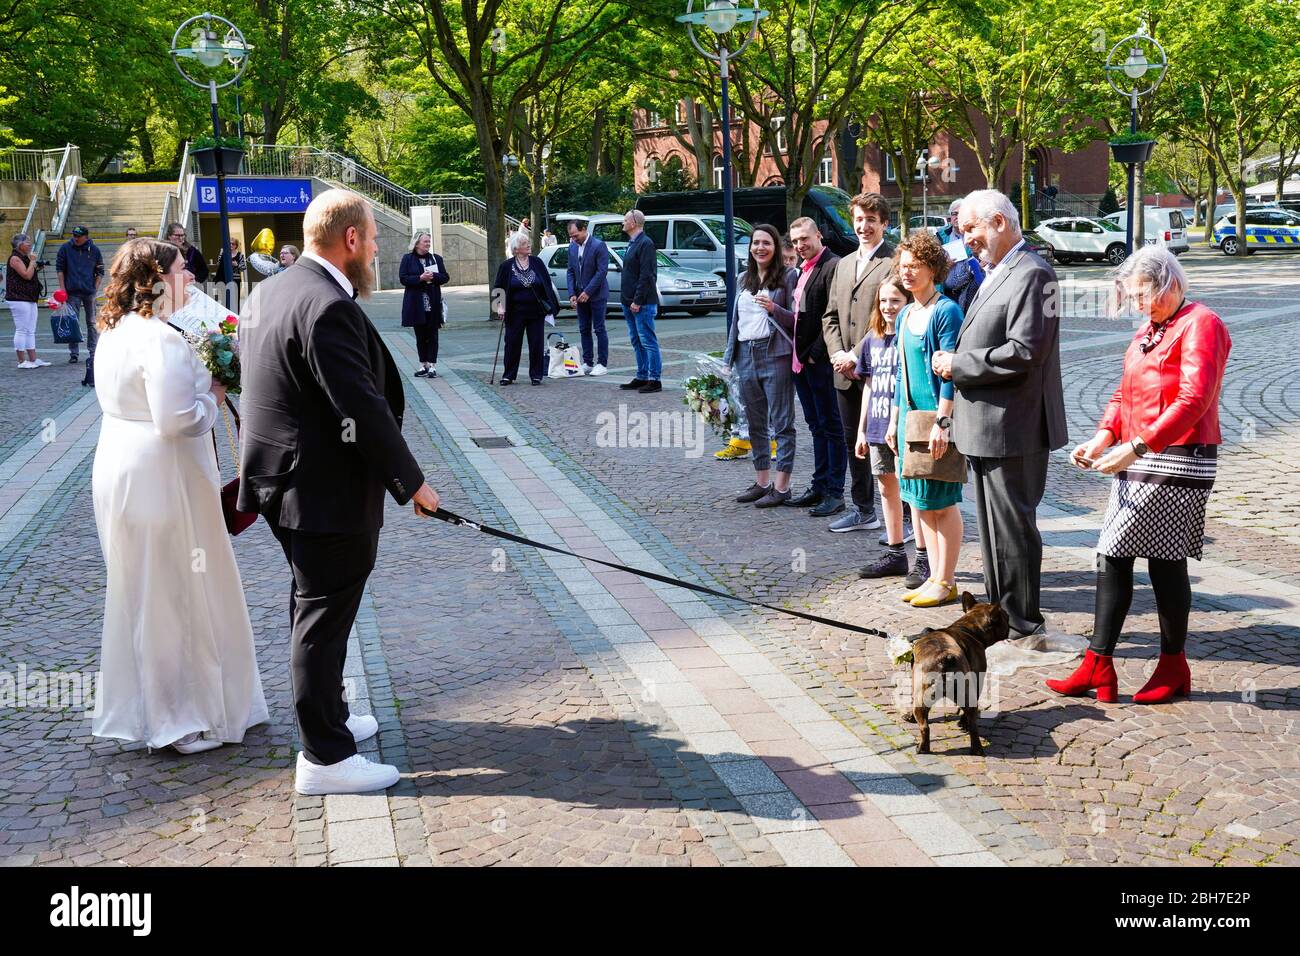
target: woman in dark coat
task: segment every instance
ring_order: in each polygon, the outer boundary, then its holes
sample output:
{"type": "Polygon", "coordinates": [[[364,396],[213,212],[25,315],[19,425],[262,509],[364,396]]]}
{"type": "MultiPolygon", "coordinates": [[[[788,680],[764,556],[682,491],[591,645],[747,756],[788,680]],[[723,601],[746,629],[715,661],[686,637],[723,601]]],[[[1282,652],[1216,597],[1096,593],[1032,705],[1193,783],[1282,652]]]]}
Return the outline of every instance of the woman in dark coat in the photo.
{"type": "Polygon", "coordinates": [[[503,320],[505,349],[502,385],[511,385],[517,375],[524,335],[529,339],[529,376],[533,385],[541,385],[546,371],[546,353],[544,341],[545,315],[555,316],[559,309],[559,302],[547,268],[539,258],[531,255],[531,241],[527,233],[517,232],[510,237],[510,257],[499,265],[492,290],[495,309],[503,320]]]}
{"type": "Polygon", "coordinates": [[[404,255],[399,266],[399,280],[404,287],[404,296],[402,308],[402,326],[414,328],[421,370],[415,373],[416,377],[436,377],[439,329],[443,323],[441,286],[450,280],[442,258],[430,251],[431,239],[429,233],[419,233],[411,250],[404,255]]]}

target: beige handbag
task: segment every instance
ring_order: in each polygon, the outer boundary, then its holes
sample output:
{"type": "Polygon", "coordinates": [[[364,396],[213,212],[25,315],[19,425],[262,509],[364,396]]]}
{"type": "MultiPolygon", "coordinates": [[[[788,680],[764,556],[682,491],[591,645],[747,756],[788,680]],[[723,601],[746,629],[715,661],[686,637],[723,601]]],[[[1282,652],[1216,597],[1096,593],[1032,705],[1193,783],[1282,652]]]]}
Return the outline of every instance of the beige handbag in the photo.
{"type": "MultiPolygon", "coordinates": [[[[937,460],[932,455],[929,445],[930,436],[937,417],[937,411],[906,408],[904,422],[902,474],[904,478],[933,480],[955,483],[965,483],[967,479],[967,466],[965,458],[951,441],[945,454],[937,460]]],[[[910,393],[907,380],[907,361],[904,353],[900,358],[900,372],[902,376],[902,394],[905,405],[910,402],[910,393]]]]}

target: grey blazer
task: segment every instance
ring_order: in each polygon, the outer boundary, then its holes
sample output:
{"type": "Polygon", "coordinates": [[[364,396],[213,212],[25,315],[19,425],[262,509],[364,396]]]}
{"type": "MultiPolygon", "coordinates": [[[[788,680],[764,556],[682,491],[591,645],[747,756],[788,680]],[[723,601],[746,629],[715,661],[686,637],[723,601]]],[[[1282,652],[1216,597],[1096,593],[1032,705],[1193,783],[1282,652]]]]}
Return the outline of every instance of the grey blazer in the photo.
{"type": "MultiPolygon", "coordinates": [[[[792,356],[792,345],[793,313],[789,307],[792,302],[797,278],[797,269],[787,269],[782,278],[782,285],[770,293],[776,306],[776,312],[767,316],[771,333],[768,338],[768,353],[770,357],[792,356]]],[[[726,348],[723,361],[727,365],[732,365],[736,358],[738,335],[737,309],[733,309],[726,348]]],[[[742,290],[738,281],[737,286],[737,303],[742,290]]]]}
{"type": "Polygon", "coordinates": [[[1055,272],[1037,255],[1023,248],[1011,254],[984,281],[962,324],[952,365],[952,380],[957,390],[953,412],[955,445],[965,454],[985,458],[1016,457],[1063,447],[1068,441],[1060,367],[1059,344],[1060,295],[1055,272]]]}

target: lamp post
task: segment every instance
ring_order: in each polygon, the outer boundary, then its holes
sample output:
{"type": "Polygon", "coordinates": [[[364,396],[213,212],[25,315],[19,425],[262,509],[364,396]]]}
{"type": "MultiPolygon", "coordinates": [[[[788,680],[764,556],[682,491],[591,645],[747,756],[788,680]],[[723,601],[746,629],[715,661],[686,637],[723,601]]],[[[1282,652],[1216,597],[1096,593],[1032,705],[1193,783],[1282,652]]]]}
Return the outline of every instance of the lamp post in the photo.
{"type": "MultiPolygon", "coordinates": [[[[1153,93],[1163,80],[1168,64],[1164,49],[1148,32],[1144,22],[1136,33],[1119,41],[1108,54],[1105,69],[1107,80],[1115,91],[1128,98],[1130,107],[1129,134],[1138,133],[1138,101],[1140,96],[1153,93]],[[1121,59],[1120,54],[1126,50],[1127,54],[1121,59]]],[[[1126,254],[1131,256],[1139,222],[1136,210],[1141,204],[1141,196],[1135,206],[1135,183],[1137,166],[1143,163],[1149,154],[1149,147],[1143,156],[1141,150],[1133,150],[1127,161],[1127,214],[1126,254]]]]}
{"type": "Polygon", "coordinates": [[[928,229],[928,181],[929,169],[939,166],[941,162],[938,157],[931,156],[929,152],[929,146],[920,151],[915,166],[920,171],[923,187],[923,229],[928,229]]]}
{"type": "Polygon", "coordinates": [[[734,245],[734,224],[730,108],[728,86],[730,61],[739,56],[757,36],[759,21],[768,15],[754,0],[752,8],[741,9],[731,0],[709,0],[706,9],[694,11],[695,0],[688,0],[688,11],[675,20],[685,23],[691,43],[703,56],[719,64],[721,87],[722,134],[724,189],[724,237],[726,273],[727,326],[729,330],[735,303],[736,269],[734,245]],[[734,51],[728,49],[724,37],[738,24],[749,24],[748,35],[734,51]],[[694,27],[704,25],[715,35],[716,52],[707,49],[697,40],[694,27]]]}
{"type": "Polygon", "coordinates": [[[225,175],[220,136],[220,124],[218,110],[218,90],[236,82],[246,70],[250,48],[241,31],[230,21],[211,13],[204,13],[185,20],[176,30],[169,52],[178,71],[187,82],[208,89],[213,129],[217,184],[217,194],[221,234],[221,247],[218,259],[225,306],[229,311],[233,279],[228,209],[224,185],[225,175]],[[224,65],[232,67],[235,74],[219,84],[211,73],[224,65]],[[193,75],[186,70],[187,61],[194,61],[204,69],[193,75]],[[188,46],[181,46],[179,42],[188,29],[194,37],[188,46]]]}
{"type": "Polygon", "coordinates": [[[544,210],[543,225],[544,229],[549,228],[549,195],[548,162],[552,152],[551,146],[548,144],[543,146],[541,151],[542,163],[542,179],[544,203],[544,210]]]}

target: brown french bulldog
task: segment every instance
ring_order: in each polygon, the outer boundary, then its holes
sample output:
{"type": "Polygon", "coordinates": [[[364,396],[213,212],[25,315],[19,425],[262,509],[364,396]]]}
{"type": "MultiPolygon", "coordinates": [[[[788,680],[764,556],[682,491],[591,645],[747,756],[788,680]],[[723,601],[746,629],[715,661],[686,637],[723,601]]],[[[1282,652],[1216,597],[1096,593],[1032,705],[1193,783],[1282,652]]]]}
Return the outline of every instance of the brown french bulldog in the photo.
{"type": "Polygon", "coordinates": [[[968,591],[961,596],[964,615],[945,628],[927,633],[913,644],[912,682],[913,716],[920,729],[919,753],[931,753],[928,717],[930,706],[947,696],[963,711],[957,725],[969,732],[972,754],[984,755],[978,729],[979,700],[987,667],[985,649],[1009,636],[1009,617],[999,604],[978,603],[968,591]]]}

